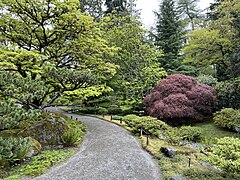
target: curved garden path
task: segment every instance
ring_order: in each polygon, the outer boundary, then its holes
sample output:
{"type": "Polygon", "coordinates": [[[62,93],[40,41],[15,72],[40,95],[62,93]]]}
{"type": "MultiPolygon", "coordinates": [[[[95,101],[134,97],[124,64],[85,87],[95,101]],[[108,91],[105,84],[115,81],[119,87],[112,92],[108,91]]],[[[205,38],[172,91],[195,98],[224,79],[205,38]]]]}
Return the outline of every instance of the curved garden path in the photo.
{"type": "Polygon", "coordinates": [[[77,118],[82,122],[86,124],[88,128],[88,132],[86,135],[78,153],[62,164],[52,168],[45,174],[34,179],[38,180],[160,180],[160,173],[159,168],[157,165],[148,153],[142,149],[140,143],[126,130],[114,124],[91,117],[81,116],[64,112],[52,107],[47,110],[60,113],[77,118]]]}

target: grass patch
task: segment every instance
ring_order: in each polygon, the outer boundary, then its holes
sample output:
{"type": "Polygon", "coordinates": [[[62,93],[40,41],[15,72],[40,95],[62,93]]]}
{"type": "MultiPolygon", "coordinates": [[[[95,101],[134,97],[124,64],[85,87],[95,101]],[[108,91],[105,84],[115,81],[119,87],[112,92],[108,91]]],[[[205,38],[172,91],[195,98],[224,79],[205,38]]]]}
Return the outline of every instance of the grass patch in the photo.
{"type": "Polygon", "coordinates": [[[8,176],[3,179],[7,180],[15,180],[20,179],[20,178],[25,176],[29,176],[33,177],[38,176],[46,172],[49,168],[50,167],[55,164],[60,163],[74,155],[77,151],[77,149],[75,148],[71,148],[71,149],[51,150],[47,150],[43,151],[39,154],[33,157],[31,161],[25,163],[20,165],[21,166],[16,166],[11,169],[12,170],[8,172],[8,176]]]}
{"type": "Polygon", "coordinates": [[[211,145],[216,143],[217,142],[216,138],[231,137],[240,138],[240,134],[237,133],[223,128],[217,127],[213,122],[209,122],[207,123],[201,123],[195,124],[195,126],[200,127],[203,133],[203,143],[207,145],[211,145]]]}

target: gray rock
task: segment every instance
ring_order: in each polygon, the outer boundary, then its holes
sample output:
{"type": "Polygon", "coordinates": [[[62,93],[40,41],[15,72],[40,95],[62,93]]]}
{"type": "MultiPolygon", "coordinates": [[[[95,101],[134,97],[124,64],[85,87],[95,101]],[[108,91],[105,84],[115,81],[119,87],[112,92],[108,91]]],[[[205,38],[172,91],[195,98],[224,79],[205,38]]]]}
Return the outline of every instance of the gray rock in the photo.
{"type": "Polygon", "coordinates": [[[44,149],[49,149],[53,147],[58,147],[62,146],[61,136],[62,136],[65,131],[69,129],[69,127],[66,121],[62,118],[58,117],[54,117],[54,115],[51,116],[47,119],[41,121],[35,122],[31,125],[22,131],[21,133],[24,137],[28,137],[29,136],[35,139],[41,144],[44,149]]]}
{"type": "Polygon", "coordinates": [[[170,180],[186,180],[186,178],[182,176],[178,175],[180,176],[174,176],[170,177],[170,180]]]}
{"type": "Polygon", "coordinates": [[[175,157],[177,150],[175,148],[166,146],[167,147],[161,147],[160,151],[166,155],[166,156],[171,158],[175,157]]]}

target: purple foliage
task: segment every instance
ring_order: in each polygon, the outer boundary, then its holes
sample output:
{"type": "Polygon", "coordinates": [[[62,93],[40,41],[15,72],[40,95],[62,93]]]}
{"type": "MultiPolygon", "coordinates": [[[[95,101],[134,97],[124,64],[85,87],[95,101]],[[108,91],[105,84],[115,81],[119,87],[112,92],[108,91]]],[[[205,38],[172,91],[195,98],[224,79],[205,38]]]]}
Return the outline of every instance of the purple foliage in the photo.
{"type": "Polygon", "coordinates": [[[198,121],[202,121],[206,116],[212,115],[212,110],[214,105],[216,101],[216,94],[215,90],[211,87],[207,85],[203,84],[198,84],[195,78],[188,76],[179,74],[175,74],[169,76],[161,81],[154,89],[151,93],[144,98],[144,103],[146,107],[146,113],[151,116],[156,117],[160,119],[164,119],[168,121],[174,120],[180,121],[184,119],[189,119],[198,121]]]}

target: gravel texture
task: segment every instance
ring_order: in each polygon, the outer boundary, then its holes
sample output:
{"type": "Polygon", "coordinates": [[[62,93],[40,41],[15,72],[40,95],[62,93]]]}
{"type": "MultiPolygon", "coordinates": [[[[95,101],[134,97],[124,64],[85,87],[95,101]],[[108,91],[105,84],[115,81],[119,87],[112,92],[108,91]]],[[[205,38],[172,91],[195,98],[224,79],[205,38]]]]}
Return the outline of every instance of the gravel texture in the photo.
{"type": "Polygon", "coordinates": [[[81,116],[75,114],[71,114],[58,110],[55,108],[48,108],[48,110],[61,113],[69,116],[73,116],[74,119],[78,118],[82,122],[87,125],[88,131],[78,153],[62,164],[52,168],[45,174],[34,179],[37,180],[159,180],[161,175],[159,168],[156,163],[147,152],[143,150],[139,142],[126,130],[114,124],[97,119],[97,118],[81,116]]]}

